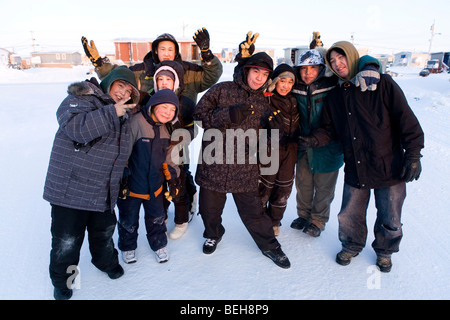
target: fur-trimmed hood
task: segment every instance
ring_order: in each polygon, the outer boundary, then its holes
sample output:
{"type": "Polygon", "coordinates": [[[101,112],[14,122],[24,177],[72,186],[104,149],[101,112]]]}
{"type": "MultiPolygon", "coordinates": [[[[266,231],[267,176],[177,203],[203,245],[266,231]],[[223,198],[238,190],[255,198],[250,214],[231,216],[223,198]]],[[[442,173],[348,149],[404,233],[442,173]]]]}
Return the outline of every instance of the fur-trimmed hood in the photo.
{"type": "Polygon", "coordinates": [[[95,96],[106,102],[111,103],[115,103],[113,99],[108,95],[110,94],[105,94],[102,90],[100,86],[95,78],[91,78],[90,80],[87,80],[73,83],[68,86],[67,92],[69,95],[82,96],[95,96]]]}

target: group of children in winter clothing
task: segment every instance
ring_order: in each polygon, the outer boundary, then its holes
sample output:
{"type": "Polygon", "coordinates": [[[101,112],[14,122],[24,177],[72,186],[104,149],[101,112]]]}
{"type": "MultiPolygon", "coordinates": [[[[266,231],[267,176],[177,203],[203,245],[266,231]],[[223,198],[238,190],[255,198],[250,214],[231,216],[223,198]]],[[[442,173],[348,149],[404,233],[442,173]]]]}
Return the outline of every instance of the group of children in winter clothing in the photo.
{"type": "MultiPolygon", "coordinates": [[[[216,84],[222,73],[222,65],[209,49],[209,35],[206,29],[199,29],[194,37],[202,53],[202,65],[198,66],[181,60],[176,40],[170,34],[163,34],[155,40],[143,63],[129,68],[113,65],[105,58],[100,57],[92,41],[90,46],[82,37],[84,49],[102,80],[99,85],[94,79],[72,85],[57,112],[59,125],[52,152],[43,197],[52,204],[52,244],[50,270],[55,299],[69,299],[72,294],[66,267],[77,264],[85,228],[88,232],[93,264],[114,279],[124,274],[111,238],[117,223],[119,237],[118,246],[126,263],[137,262],[136,254],[140,207],[144,207],[144,220],[149,244],[159,262],[168,261],[166,220],[169,201],[175,204],[175,227],[168,236],[175,240],[183,235],[195,209],[192,204],[197,199],[197,190],[187,164],[181,161],[188,154],[186,141],[173,141],[174,130],[183,128],[189,142],[194,138],[194,120],[199,121],[204,130],[215,129],[224,137],[230,129],[244,131],[266,129],[269,135],[279,139],[267,144],[268,152],[277,154],[278,170],[272,174],[263,174],[260,164],[251,161],[252,148],[248,139],[244,140],[245,163],[236,161],[241,146],[238,138],[232,144],[234,161],[229,163],[228,142],[221,145],[223,159],[212,163],[204,161],[198,164],[195,180],[199,188],[199,212],[205,226],[203,252],[208,255],[215,251],[225,232],[221,217],[228,192],[232,194],[239,215],[262,254],[282,268],[290,268],[290,262],[276,238],[295,180],[298,218],[292,222],[291,227],[318,238],[328,221],[339,169],[346,162],[346,187],[351,194],[356,194],[353,181],[348,180],[347,159],[352,154],[345,141],[348,129],[341,127],[339,117],[327,109],[327,128],[323,128],[323,116],[328,94],[351,80],[359,79],[352,87],[369,88],[366,94],[373,95],[380,77],[377,60],[369,57],[351,62],[352,73],[350,78],[341,74],[343,69],[327,54],[313,48],[302,53],[294,67],[282,63],[274,71],[272,59],[264,52],[253,54],[256,35],[249,34],[239,47],[238,61],[233,80],[216,84]],[[197,93],[209,89],[200,100],[195,107],[197,93]],[[119,220],[115,219],[114,208],[117,202],[119,220]],[[171,55],[158,49],[171,47],[171,55]]],[[[420,150],[423,146],[423,133],[409,108],[402,105],[401,112],[407,115],[409,123],[403,125],[408,134],[406,138],[401,130],[396,146],[407,149],[402,179],[418,179],[420,172],[420,150]]],[[[347,218],[361,219],[343,205],[340,215],[340,239],[344,248],[335,258],[343,266],[363,248],[363,243],[354,244],[347,218]]],[[[376,262],[384,272],[390,270],[390,254],[397,251],[401,231],[397,212],[397,223],[392,225],[381,219],[378,225],[380,240],[398,239],[391,248],[374,247],[380,258],[389,259],[376,262]]],[[[353,50],[337,45],[334,49],[351,57],[353,50]]],[[[214,141],[203,139],[201,151],[210,150],[214,141]]],[[[353,206],[351,195],[343,196],[349,206],[353,206]]],[[[377,192],[376,197],[385,202],[384,194],[377,192]]],[[[394,183],[386,183],[381,187],[390,187],[394,183]]],[[[383,212],[384,218],[390,217],[389,212],[383,212]]],[[[401,203],[405,197],[398,195],[401,203]]],[[[401,192],[393,189],[391,194],[401,192]]]]}

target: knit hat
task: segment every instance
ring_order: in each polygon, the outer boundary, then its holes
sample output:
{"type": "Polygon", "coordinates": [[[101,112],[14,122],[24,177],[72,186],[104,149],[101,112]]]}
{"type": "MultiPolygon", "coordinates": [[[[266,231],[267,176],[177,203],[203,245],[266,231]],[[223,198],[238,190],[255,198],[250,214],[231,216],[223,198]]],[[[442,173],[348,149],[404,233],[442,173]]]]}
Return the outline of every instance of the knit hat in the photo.
{"type": "Polygon", "coordinates": [[[325,65],[324,59],[323,58],[320,52],[316,49],[311,49],[313,50],[308,50],[303,52],[299,55],[298,62],[298,66],[302,66],[321,65],[325,65]]]}
{"type": "Polygon", "coordinates": [[[179,46],[174,36],[168,33],[164,33],[159,36],[153,41],[151,46],[152,48],[152,53],[153,59],[155,63],[159,63],[161,61],[160,60],[156,52],[157,52],[157,48],[159,43],[163,41],[171,41],[175,46],[175,56],[179,55],[179,46]]]}
{"type": "Polygon", "coordinates": [[[131,103],[138,104],[140,96],[135,76],[133,72],[125,66],[119,66],[114,69],[101,81],[100,85],[104,93],[110,94],[109,93],[112,84],[116,81],[121,80],[132,86],[133,90],[131,96],[132,99],[126,103],[131,103]]]}
{"type": "Polygon", "coordinates": [[[268,91],[271,92],[274,90],[278,81],[284,78],[292,78],[295,84],[296,77],[295,79],[295,72],[293,68],[287,64],[283,63],[276,67],[271,78],[272,80],[271,84],[269,86],[268,91]]]}
{"type": "Polygon", "coordinates": [[[172,122],[177,119],[177,117],[179,106],[179,99],[178,97],[172,90],[168,89],[161,89],[151,96],[145,107],[145,109],[148,115],[150,115],[153,108],[160,104],[166,103],[174,105],[176,107],[176,111],[173,120],[172,118],[172,122]]]}

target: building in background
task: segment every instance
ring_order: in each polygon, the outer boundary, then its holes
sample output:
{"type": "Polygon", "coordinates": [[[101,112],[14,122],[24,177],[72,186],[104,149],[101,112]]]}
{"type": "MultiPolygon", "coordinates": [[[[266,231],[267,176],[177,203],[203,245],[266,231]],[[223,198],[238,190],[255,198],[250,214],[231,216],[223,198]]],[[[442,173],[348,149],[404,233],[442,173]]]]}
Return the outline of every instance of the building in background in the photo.
{"type": "Polygon", "coordinates": [[[82,64],[82,58],[81,53],[77,52],[31,52],[31,63],[32,67],[46,67],[50,68],[54,67],[59,68],[72,68],[73,66],[77,66],[82,64]]]}
{"type": "MultiPolygon", "coordinates": [[[[143,62],[145,55],[152,50],[151,48],[152,42],[156,39],[138,38],[120,38],[114,40],[115,52],[115,61],[121,61],[128,66],[143,62]]],[[[200,51],[195,41],[192,39],[177,39],[179,46],[182,60],[194,62],[200,60],[200,51]]]]}

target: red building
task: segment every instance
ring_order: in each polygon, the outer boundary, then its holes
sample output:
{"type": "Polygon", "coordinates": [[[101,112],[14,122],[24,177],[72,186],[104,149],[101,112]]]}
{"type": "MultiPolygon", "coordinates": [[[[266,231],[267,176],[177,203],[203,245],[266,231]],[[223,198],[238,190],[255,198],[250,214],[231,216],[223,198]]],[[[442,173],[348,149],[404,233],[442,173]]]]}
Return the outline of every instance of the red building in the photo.
{"type": "MultiPolygon", "coordinates": [[[[151,51],[151,44],[156,39],[139,39],[125,38],[122,38],[114,40],[115,50],[115,59],[123,61],[126,65],[130,66],[143,61],[143,59],[148,52],[151,51]]],[[[181,56],[183,61],[196,61],[200,60],[200,51],[197,45],[193,39],[177,39],[179,45],[180,51],[181,56]]]]}

